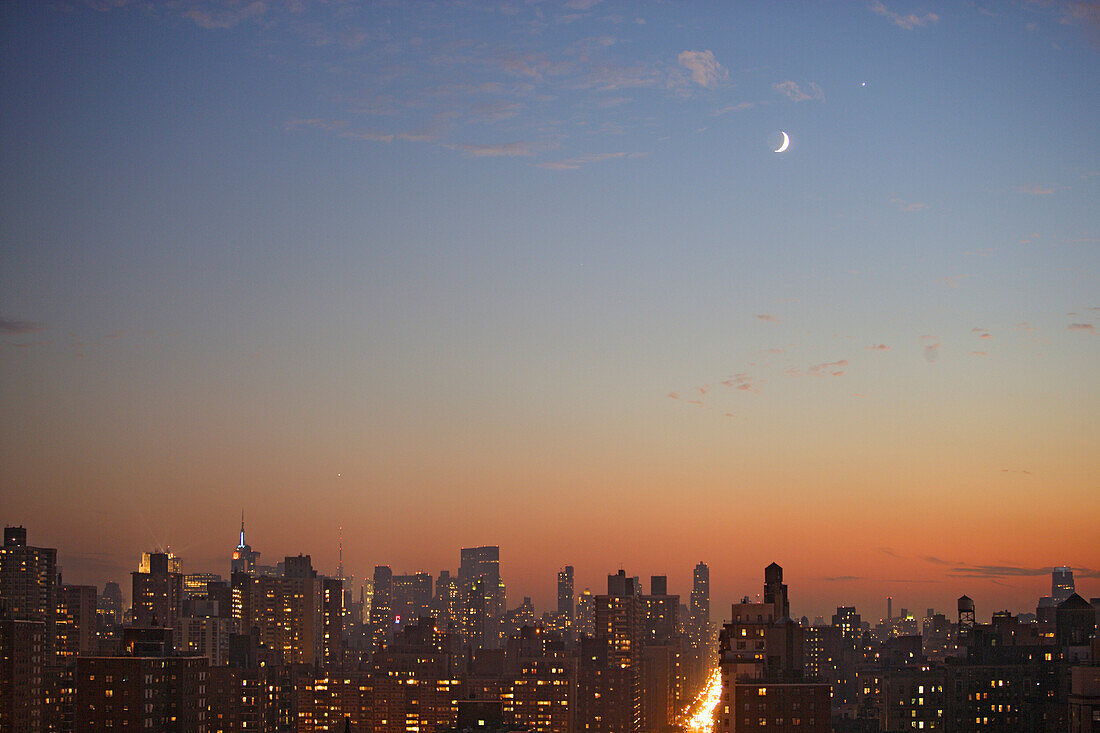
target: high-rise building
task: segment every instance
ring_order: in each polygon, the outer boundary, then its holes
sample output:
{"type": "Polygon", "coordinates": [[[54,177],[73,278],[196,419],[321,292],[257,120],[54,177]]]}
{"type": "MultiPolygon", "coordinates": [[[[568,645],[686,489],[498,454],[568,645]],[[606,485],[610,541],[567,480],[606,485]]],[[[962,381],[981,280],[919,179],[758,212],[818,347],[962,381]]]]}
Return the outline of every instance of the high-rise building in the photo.
{"type": "Polygon", "coordinates": [[[442,570],[435,584],[435,593],[430,609],[436,620],[438,627],[445,631],[456,631],[460,615],[459,590],[457,579],[451,575],[450,570],[442,570]]]}
{"type": "Polygon", "coordinates": [[[595,628],[595,597],[590,589],[587,588],[578,596],[577,601],[575,619],[575,627],[578,638],[583,635],[593,636],[595,628]]]}
{"type": "Polygon", "coordinates": [[[0,731],[24,731],[31,733],[43,732],[44,673],[47,666],[45,651],[46,644],[45,622],[41,620],[21,620],[0,616],[0,731]]]}
{"type": "Polygon", "coordinates": [[[264,645],[282,655],[285,664],[321,664],[325,655],[324,622],[324,610],[322,606],[322,582],[313,569],[309,554],[285,558],[283,576],[262,575],[253,577],[242,574],[234,575],[234,585],[241,581],[248,590],[248,601],[242,612],[247,615],[241,619],[242,630],[253,629],[264,645]]]}
{"type": "Polygon", "coordinates": [[[231,573],[239,573],[254,574],[258,572],[258,566],[260,553],[252,550],[245,540],[244,514],[242,509],[241,521],[241,525],[238,545],[232,554],[231,567],[231,573]]]}
{"type": "Polygon", "coordinates": [[[786,587],[782,581],[782,568],[773,563],[765,571],[765,599],[763,603],[751,603],[747,597],[731,607],[731,622],[723,627],[720,638],[720,665],[723,690],[720,707],[716,713],[716,733],[737,733],[741,731],[780,731],[797,730],[809,733],[825,733],[830,730],[830,685],[826,682],[804,680],[803,629],[790,618],[786,587]]]}
{"type": "Polygon", "coordinates": [[[557,609],[559,614],[571,621],[574,615],[574,570],[573,566],[565,566],[564,569],[558,572],[557,581],[557,609]]]}
{"type": "Polygon", "coordinates": [[[45,663],[52,664],[56,648],[57,574],[56,549],[27,546],[26,528],[20,526],[4,528],[4,545],[0,550],[0,605],[10,619],[42,621],[44,623],[45,663]]]}
{"type": "Polygon", "coordinates": [[[206,659],[199,657],[122,656],[118,657],[82,657],[78,659],[75,672],[76,701],[75,732],[80,733],[121,727],[133,730],[183,731],[209,731],[207,717],[207,677],[209,666],[206,659]]]}
{"type": "Polygon", "coordinates": [[[183,593],[185,599],[191,599],[205,597],[208,593],[208,583],[213,582],[222,582],[221,576],[213,573],[190,573],[183,575],[183,593]]]}
{"type": "MultiPolygon", "coordinates": [[[[164,551],[168,559],[168,571],[172,573],[177,573],[182,574],[182,559],[174,554],[169,548],[164,551]]],[[[145,573],[151,573],[151,568],[152,556],[157,553],[151,552],[143,552],[141,560],[139,563],[138,572],[145,573]]]]}
{"type": "Polygon", "coordinates": [[[97,590],[96,586],[62,584],[59,588],[56,623],[58,656],[67,658],[96,653],[97,590]]]}
{"type": "Polygon", "coordinates": [[[643,689],[643,612],[637,581],[620,570],[617,574],[608,576],[608,594],[595,597],[595,637],[597,642],[606,645],[607,663],[602,675],[602,684],[597,684],[598,699],[603,701],[593,729],[597,733],[636,733],[644,728],[643,689]]]}
{"type": "Polygon", "coordinates": [[[464,645],[472,649],[495,649],[500,647],[502,637],[506,598],[504,584],[499,571],[499,546],[483,546],[461,549],[458,580],[461,603],[461,622],[460,631],[464,645]]]}
{"type": "Polygon", "coordinates": [[[643,679],[644,719],[648,730],[662,730],[674,724],[676,715],[687,700],[687,640],[681,633],[680,600],[678,595],[668,595],[666,576],[651,576],[650,595],[639,596],[642,609],[643,679]]]}
{"type": "Polygon", "coordinates": [[[690,596],[690,614],[688,632],[691,651],[689,686],[693,689],[700,688],[705,681],[708,674],[711,660],[711,630],[709,576],[709,567],[700,561],[693,570],[693,586],[690,596]]]}
{"type": "Polygon", "coordinates": [[[391,604],[394,624],[398,626],[413,621],[430,616],[432,600],[433,579],[430,573],[424,572],[420,572],[412,574],[393,575],[391,583],[391,604]]]}
{"type": "Polygon", "coordinates": [[[382,565],[375,567],[373,578],[373,593],[370,608],[371,646],[372,654],[377,653],[386,648],[393,639],[395,614],[392,605],[392,583],[393,577],[391,567],[382,565]]]}
{"type": "Polygon", "coordinates": [[[154,626],[173,628],[181,612],[183,596],[183,576],[179,573],[170,571],[170,556],[166,553],[150,553],[148,560],[148,572],[136,571],[132,573],[132,599],[131,606],[134,624],[142,626],[154,626]]]}
{"type": "Polygon", "coordinates": [[[110,581],[105,584],[103,592],[99,597],[98,604],[98,612],[105,626],[117,625],[122,622],[123,612],[123,605],[120,587],[117,582],[110,581]]]}
{"type": "Polygon", "coordinates": [[[1071,567],[1057,567],[1052,570],[1052,590],[1051,595],[1054,601],[1054,605],[1057,606],[1070,597],[1075,591],[1075,585],[1073,573],[1071,567]]]}

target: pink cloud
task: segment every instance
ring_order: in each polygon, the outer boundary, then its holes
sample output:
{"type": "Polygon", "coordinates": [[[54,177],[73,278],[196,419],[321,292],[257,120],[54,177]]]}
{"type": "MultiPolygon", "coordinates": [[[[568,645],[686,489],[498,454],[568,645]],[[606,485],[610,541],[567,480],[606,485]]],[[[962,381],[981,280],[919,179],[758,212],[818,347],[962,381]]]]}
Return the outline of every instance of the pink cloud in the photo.
{"type": "Polygon", "coordinates": [[[874,13],[887,18],[895,25],[906,30],[913,30],[939,23],[939,16],[934,13],[927,13],[923,15],[918,15],[914,13],[903,14],[890,10],[879,0],[873,0],[868,7],[874,13]]]}
{"type": "Polygon", "coordinates": [[[1097,334],[1094,325],[1090,323],[1072,323],[1068,325],[1068,330],[1074,331],[1078,331],[1093,334],[1097,334]]]}
{"type": "Polygon", "coordinates": [[[692,80],[703,87],[710,87],[729,76],[727,70],[718,63],[714,55],[710,50],[698,51],[685,50],[678,55],[678,63],[691,72],[692,80]]]}
{"type": "Polygon", "coordinates": [[[825,96],[823,91],[817,84],[810,82],[805,88],[801,87],[795,82],[791,80],[787,80],[773,84],[773,89],[778,93],[782,94],[795,103],[806,101],[825,101],[825,96]]]}
{"type": "Polygon", "coordinates": [[[781,319],[771,314],[766,313],[762,314],[757,314],[756,317],[762,321],[771,322],[779,322],[781,319]]]}

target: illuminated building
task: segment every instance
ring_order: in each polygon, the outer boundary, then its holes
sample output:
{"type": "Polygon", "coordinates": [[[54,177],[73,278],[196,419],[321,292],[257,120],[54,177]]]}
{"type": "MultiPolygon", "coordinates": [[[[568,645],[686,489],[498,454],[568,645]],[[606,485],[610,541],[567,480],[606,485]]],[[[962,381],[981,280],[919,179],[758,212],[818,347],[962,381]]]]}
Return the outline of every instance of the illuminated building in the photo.
{"type": "Polygon", "coordinates": [[[241,526],[238,545],[232,554],[231,567],[231,573],[236,573],[255,574],[259,572],[258,566],[260,553],[252,550],[245,540],[244,514],[242,509],[241,522],[241,526]]]}
{"type": "Polygon", "coordinates": [[[170,571],[170,556],[165,553],[148,553],[147,572],[138,571],[132,572],[132,600],[131,607],[134,624],[142,626],[160,626],[169,628],[173,627],[181,612],[183,595],[182,574],[170,571]]]}
{"type": "Polygon", "coordinates": [[[564,569],[558,572],[557,581],[557,605],[558,613],[564,616],[572,622],[574,615],[574,570],[573,566],[565,566],[564,569]]]}
{"type": "Polygon", "coordinates": [[[221,576],[213,573],[192,573],[183,575],[183,595],[184,599],[190,599],[203,597],[208,594],[208,584],[212,582],[217,583],[222,581],[221,576]]]}
{"type": "Polygon", "coordinates": [[[52,664],[56,648],[57,574],[56,549],[27,546],[27,533],[23,526],[4,528],[4,545],[0,550],[0,603],[8,617],[13,619],[42,621],[45,626],[45,664],[52,664]]]}
{"type": "Polygon", "coordinates": [[[499,546],[482,546],[461,549],[458,576],[461,607],[461,622],[460,629],[464,645],[472,649],[486,648],[491,649],[499,648],[502,638],[505,607],[505,587],[499,571],[499,546]]]}
{"type": "Polygon", "coordinates": [[[782,568],[774,563],[766,567],[764,603],[750,603],[747,598],[732,606],[730,623],[725,624],[720,636],[720,664],[723,694],[720,708],[716,712],[716,733],[736,733],[740,731],[806,731],[810,733],[827,733],[830,729],[830,687],[828,683],[804,680],[803,629],[790,618],[787,588],[782,581],[782,568]]]}
{"type": "Polygon", "coordinates": [[[419,572],[414,574],[398,575],[392,575],[390,597],[394,623],[399,626],[405,623],[430,616],[431,611],[433,580],[432,576],[426,572],[419,572]]]}
{"type": "Polygon", "coordinates": [[[595,632],[595,598],[590,589],[586,588],[577,598],[577,602],[575,620],[575,625],[576,633],[578,637],[582,635],[593,636],[595,632]]]}
{"type": "Polygon", "coordinates": [[[608,594],[595,597],[595,642],[606,645],[607,661],[600,680],[596,687],[599,713],[593,717],[591,730],[601,733],[636,733],[644,728],[642,667],[643,663],[643,612],[636,580],[627,576],[621,569],[617,574],[608,576],[608,594]]]}
{"type": "Polygon", "coordinates": [[[77,659],[74,683],[76,694],[74,717],[76,733],[99,731],[109,728],[123,728],[171,732],[206,731],[208,665],[206,659],[198,657],[123,656],[119,657],[81,657],[77,659]]]}
{"type": "Polygon", "coordinates": [[[1051,581],[1052,589],[1051,595],[1054,601],[1054,605],[1057,606],[1074,594],[1075,588],[1074,576],[1071,567],[1057,567],[1052,570],[1052,577],[1051,581]]]}
{"type": "Polygon", "coordinates": [[[375,566],[373,580],[373,594],[370,607],[371,645],[372,655],[386,648],[393,638],[395,617],[392,605],[392,570],[387,566],[375,566]]]}
{"type": "Polygon", "coordinates": [[[123,609],[121,591],[117,582],[106,582],[103,593],[99,596],[98,611],[104,626],[116,625],[122,623],[123,609]]]}
{"type": "Polygon", "coordinates": [[[693,586],[690,596],[690,612],[688,632],[692,656],[690,670],[690,688],[694,690],[702,686],[707,677],[711,659],[711,625],[709,579],[709,567],[701,561],[695,567],[693,573],[693,586]]]}
{"type": "Polygon", "coordinates": [[[23,620],[0,617],[0,731],[25,731],[29,733],[37,733],[43,730],[43,676],[47,665],[45,621],[39,620],[23,620]]]}
{"type": "MultiPolygon", "coordinates": [[[[182,559],[178,557],[170,550],[166,550],[164,554],[168,557],[168,572],[182,574],[182,559]]],[[[152,552],[143,552],[141,560],[138,567],[138,572],[147,574],[151,572],[152,564],[152,556],[158,553],[152,552]]]]}
{"type": "Polygon", "coordinates": [[[58,603],[56,619],[57,645],[57,654],[59,658],[68,658],[96,653],[97,588],[95,586],[62,584],[58,591],[58,603]]]}
{"type": "Polygon", "coordinates": [[[681,606],[679,596],[667,594],[667,578],[663,576],[651,576],[650,595],[639,596],[642,611],[643,677],[644,718],[648,729],[660,729],[673,723],[682,703],[687,699],[687,677],[689,644],[679,631],[681,625],[679,616],[681,606]]]}
{"type": "Polygon", "coordinates": [[[321,651],[320,662],[327,668],[339,666],[344,663],[344,624],[345,620],[343,579],[323,577],[321,581],[321,651]]]}
{"type": "Polygon", "coordinates": [[[263,645],[280,653],[285,664],[317,664],[323,661],[324,650],[321,581],[313,569],[308,554],[285,558],[283,576],[250,576],[239,574],[234,575],[234,592],[240,591],[239,597],[234,597],[235,609],[239,599],[242,614],[240,618],[242,630],[254,629],[263,645]]]}
{"type": "Polygon", "coordinates": [[[208,599],[194,599],[185,603],[185,613],[177,619],[174,628],[173,641],[176,651],[184,655],[205,657],[211,666],[219,666],[229,663],[231,635],[238,633],[239,621],[221,615],[219,602],[208,599]]]}
{"type": "Polygon", "coordinates": [[[577,678],[575,657],[566,654],[561,640],[557,639],[557,649],[539,642],[542,635],[539,630],[527,627],[509,641],[506,668],[509,686],[501,696],[504,707],[504,717],[513,729],[531,731],[535,733],[572,733],[574,726],[577,678]]]}
{"type": "Polygon", "coordinates": [[[435,584],[435,593],[430,609],[439,627],[445,630],[457,630],[460,617],[460,594],[457,579],[447,570],[442,570],[435,584]]]}

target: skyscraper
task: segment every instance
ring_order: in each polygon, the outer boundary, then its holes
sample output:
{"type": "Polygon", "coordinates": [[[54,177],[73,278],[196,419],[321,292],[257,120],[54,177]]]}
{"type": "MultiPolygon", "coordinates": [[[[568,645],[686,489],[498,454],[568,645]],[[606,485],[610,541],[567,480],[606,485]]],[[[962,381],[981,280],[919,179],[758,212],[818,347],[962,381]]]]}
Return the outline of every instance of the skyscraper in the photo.
{"type": "Polygon", "coordinates": [[[1053,605],[1057,606],[1070,597],[1075,591],[1075,585],[1073,573],[1070,567],[1053,567],[1052,574],[1052,590],[1051,594],[1054,601],[1053,605]]]}
{"type": "Polygon", "coordinates": [[[45,659],[47,664],[52,663],[56,645],[57,578],[56,549],[27,546],[27,533],[23,526],[4,528],[4,545],[0,550],[0,602],[11,619],[40,621],[44,622],[45,659]]]}
{"type": "Polygon", "coordinates": [[[644,727],[642,663],[644,627],[644,614],[637,582],[620,570],[617,574],[608,576],[608,593],[595,597],[595,637],[597,642],[606,645],[607,663],[602,682],[597,688],[603,707],[596,719],[595,731],[610,733],[635,733],[644,727]]]}
{"type": "Polygon", "coordinates": [[[693,673],[690,685],[697,688],[705,681],[710,660],[711,621],[710,616],[709,569],[705,563],[701,562],[696,565],[693,575],[693,588],[690,595],[689,639],[692,653],[691,668],[693,673]]]}
{"type": "Polygon", "coordinates": [[[500,646],[505,608],[505,589],[499,570],[499,546],[482,546],[461,549],[458,579],[461,607],[461,619],[460,630],[464,644],[474,649],[481,648],[495,649],[500,646]]]}
{"type": "Polygon", "coordinates": [[[165,553],[149,553],[149,572],[136,571],[132,573],[132,611],[135,624],[145,626],[173,627],[180,614],[183,598],[183,576],[177,572],[170,572],[170,556],[165,553]]]}
{"type": "Polygon", "coordinates": [[[244,573],[251,574],[255,573],[260,554],[259,552],[254,552],[245,539],[244,513],[242,509],[241,520],[241,525],[239,537],[239,543],[232,555],[231,569],[232,573],[244,573]]]}
{"type": "Polygon", "coordinates": [[[573,566],[565,566],[564,570],[558,571],[557,582],[558,613],[571,621],[574,615],[574,570],[573,566]]]}
{"type": "Polygon", "coordinates": [[[373,594],[370,607],[371,647],[372,654],[380,651],[387,647],[392,640],[394,616],[392,604],[392,584],[393,576],[390,566],[375,566],[373,578],[373,594]]]}

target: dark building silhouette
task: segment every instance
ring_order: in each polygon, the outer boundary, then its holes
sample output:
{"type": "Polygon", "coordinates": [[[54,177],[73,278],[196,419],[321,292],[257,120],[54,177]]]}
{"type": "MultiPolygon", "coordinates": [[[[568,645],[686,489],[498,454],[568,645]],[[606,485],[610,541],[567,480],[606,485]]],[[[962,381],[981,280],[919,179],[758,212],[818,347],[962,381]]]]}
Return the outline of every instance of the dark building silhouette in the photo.
{"type": "Polygon", "coordinates": [[[94,586],[61,584],[58,591],[58,602],[56,618],[57,646],[57,656],[63,659],[77,656],[95,654],[97,646],[96,642],[98,589],[94,586]]]}
{"type": "Polygon", "coordinates": [[[42,621],[44,625],[44,663],[52,665],[56,649],[57,576],[56,549],[28,546],[26,528],[20,526],[4,528],[4,545],[0,549],[0,610],[10,619],[42,621]]]}
{"type": "Polygon", "coordinates": [[[43,680],[47,666],[46,623],[41,620],[15,619],[0,615],[0,731],[26,731],[30,733],[38,733],[44,730],[43,721],[44,689],[43,680]]]}
{"type": "Polygon", "coordinates": [[[637,581],[620,570],[617,574],[608,576],[608,593],[595,597],[595,640],[606,647],[606,664],[597,688],[601,714],[592,717],[591,729],[597,733],[638,733],[644,727],[643,694],[643,611],[637,581]]]}
{"type": "Polygon", "coordinates": [[[564,569],[558,572],[557,581],[557,610],[559,614],[572,621],[574,614],[574,570],[573,566],[565,566],[564,569]]]}
{"type": "Polygon", "coordinates": [[[695,567],[693,573],[693,585],[690,597],[689,626],[688,631],[691,653],[689,683],[692,690],[700,688],[704,682],[709,670],[711,658],[711,622],[709,582],[710,578],[708,565],[700,561],[695,567]]]}
{"type": "Polygon", "coordinates": [[[765,602],[752,604],[747,597],[731,608],[731,622],[723,626],[719,642],[722,688],[722,701],[716,715],[718,733],[735,733],[739,731],[785,731],[792,730],[826,733],[830,730],[830,687],[827,682],[804,680],[803,629],[790,618],[788,597],[781,567],[773,563],[765,571],[765,602]]]}
{"type": "Polygon", "coordinates": [[[464,645],[472,649],[495,649],[500,647],[501,642],[506,599],[505,587],[500,575],[499,566],[499,546],[482,546],[461,549],[458,575],[461,609],[461,634],[464,645]]]}

